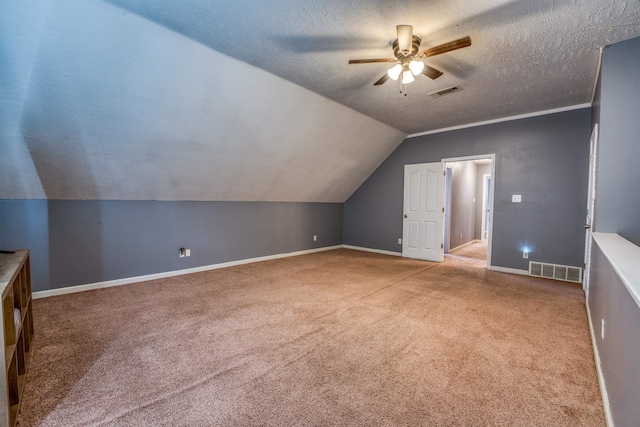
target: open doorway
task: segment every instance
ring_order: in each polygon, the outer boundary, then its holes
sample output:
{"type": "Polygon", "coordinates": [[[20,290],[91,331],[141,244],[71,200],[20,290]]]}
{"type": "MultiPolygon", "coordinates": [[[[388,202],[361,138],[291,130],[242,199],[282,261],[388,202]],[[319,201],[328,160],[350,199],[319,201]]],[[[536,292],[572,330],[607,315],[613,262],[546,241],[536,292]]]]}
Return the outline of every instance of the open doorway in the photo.
{"type": "Polygon", "coordinates": [[[494,155],[473,156],[442,160],[445,165],[445,208],[444,241],[445,255],[463,256],[479,260],[486,261],[486,267],[490,268],[491,240],[492,225],[493,219],[494,155]]]}

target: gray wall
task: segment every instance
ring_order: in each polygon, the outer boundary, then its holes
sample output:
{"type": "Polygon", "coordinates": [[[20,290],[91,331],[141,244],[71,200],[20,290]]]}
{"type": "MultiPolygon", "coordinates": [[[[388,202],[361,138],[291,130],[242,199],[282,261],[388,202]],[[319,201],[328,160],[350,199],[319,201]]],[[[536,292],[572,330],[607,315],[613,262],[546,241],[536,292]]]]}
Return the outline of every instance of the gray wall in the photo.
{"type": "Polygon", "coordinates": [[[474,200],[476,197],[476,183],[477,165],[471,161],[447,163],[451,166],[452,171],[451,184],[451,221],[450,246],[451,250],[470,242],[475,239],[475,226],[476,204],[474,200]]]}
{"type": "Polygon", "coordinates": [[[640,308],[594,241],[592,253],[591,275],[588,301],[592,320],[595,339],[601,361],[601,368],[605,381],[612,415],[615,426],[640,426],[640,355],[640,308]],[[602,319],[605,319],[605,340],[601,338],[602,319]]]}
{"type": "Polygon", "coordinates": [[[596,230],[602,232],[615,232],[640,246],[640,79],[639,75],[640,65],[640,37],[605,48],[603,55],[599,107],[599,117],[594,117],[600,124],[597,189],[596,194],[596,230]]]}
{"type": "Polygon", "coordinates": [[[104,201],[22,200],[0,200],[0,249],[30,248],[34,292],[44,290],[163,272],[250,258],[342,244],[343,204],[325,203],[214,202],[104,201]],[[191,248],[191,257],[178,258],[179,247],[191,248]],[[318,241],[313,241],[313,234],[318,235],[318,241]]]}
{"type": "Polygon", "coordinates": [[[496,153],[495,200],[492,265],[518,269],[528,269],[528,261],[522,258],[522,245],[528,245],[531,249],[529,260],[581,266],[583,262],[584,234],[591,112],[589,108],[453,131],[406,139],[345,203],[344,218],[344,244],[400,252],[402,247],[396,241],[402,234],[403,169],[405,164],[436,162],[444,158],[496,153]],[[511,194],[522,194],[522,204],[511,203],[511,194]]]}
{"type": "MultiPolygon", "coordinates": [[[[608,47],[604,50],[601,73],[593,106],[593,124],[599,123],[600,130],[597,169],[595,220],[595,230],[601,232],[615,232],[640,246],[640,174],[638,167],[640,160],[640,121],[637,116],[640,109],[640,37],[608,47]]],[[[613,420],[616,426],[640,426],[640,323],[640,309],[594,242],[588,302],[596,338],[596,343],[601,361],[601,367],[608,393],[613,420]],[[602,340],[599,336],[602,318],[606,323],[606,339],[602,340]]]]}

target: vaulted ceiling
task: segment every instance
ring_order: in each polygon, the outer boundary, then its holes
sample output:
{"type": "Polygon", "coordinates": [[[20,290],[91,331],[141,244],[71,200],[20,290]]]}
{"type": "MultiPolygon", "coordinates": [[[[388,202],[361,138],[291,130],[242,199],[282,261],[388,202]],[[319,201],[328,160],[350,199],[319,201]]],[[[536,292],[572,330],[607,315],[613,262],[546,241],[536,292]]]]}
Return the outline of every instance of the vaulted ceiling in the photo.
{"type": "Polygon", "coordinates": [[[601,0],[477,1],[332,1],[278,0],[263,2],[244,0],[90,0],[82,2],[37,0],[26,2],[2,2],[0,8],[0,198],[315,201],[343,202],[408,134],[591,102],[598,64],[600,47],[640,35],[640,1],[601,0]],[[396,24],[411,24],[425,48],[470,35],[472,46],[426,59],[426,63],[445,72],[437,81],[421,76],[407,87],[409,96],[401,96],[397,81],[373,86],[389,67],[388,63],[348,65],[349,58],[391,58],[396,24]],[[456,84],[463,91],[434,100],[427,93],[456,84]]]}

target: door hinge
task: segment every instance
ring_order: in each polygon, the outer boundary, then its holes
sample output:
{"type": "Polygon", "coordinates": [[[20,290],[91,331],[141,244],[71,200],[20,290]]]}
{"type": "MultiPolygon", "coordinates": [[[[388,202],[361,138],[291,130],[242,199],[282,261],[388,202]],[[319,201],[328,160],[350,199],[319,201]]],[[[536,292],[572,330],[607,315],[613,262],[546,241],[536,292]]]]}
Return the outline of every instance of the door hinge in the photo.
{"type": "Polygon", "coordinates": [[[447,170],[443,171],[443,174],[446,178],[446,171],[447,170]]]}
{"type": "Polygon", "coordinates": [[[441,249],[445,248],[444,247],[442,242],[441,245],[441,249]]]}
{"type": "Polygon", "coordinates": [[[445,208],[443,206],[442,210],[443,214],[445,212],[445,208]]]}

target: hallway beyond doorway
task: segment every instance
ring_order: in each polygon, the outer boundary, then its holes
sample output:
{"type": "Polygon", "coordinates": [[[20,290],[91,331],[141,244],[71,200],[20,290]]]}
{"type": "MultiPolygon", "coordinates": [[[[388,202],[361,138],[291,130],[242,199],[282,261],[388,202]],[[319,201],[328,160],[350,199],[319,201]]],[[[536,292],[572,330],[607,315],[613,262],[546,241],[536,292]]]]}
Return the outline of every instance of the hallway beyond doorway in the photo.
{"type": "Polygon", "coordinates": [[[445,257],[453,257],[457,258],[462,259],[466,258],[470,260],[486,262],[487,258],[487,241],[482,242],[476,241],[471,243],[454,250],[449,254],[445,255],[445,257]]]}

